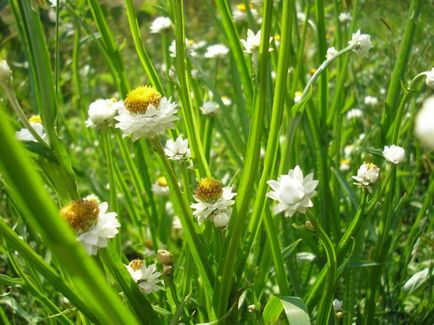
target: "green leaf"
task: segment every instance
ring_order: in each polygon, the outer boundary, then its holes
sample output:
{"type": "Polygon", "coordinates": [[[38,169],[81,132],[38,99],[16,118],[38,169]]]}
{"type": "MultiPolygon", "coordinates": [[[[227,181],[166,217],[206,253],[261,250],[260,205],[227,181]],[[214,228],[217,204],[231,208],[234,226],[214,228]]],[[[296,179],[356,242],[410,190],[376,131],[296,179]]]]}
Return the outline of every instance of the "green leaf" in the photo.
{"type": "Polygon", "coordinates": [[[307,308],[301,298],[297,297],[287,296],[272,296],[269,300],[264,309],[263,315],[263,319],[266,324],[273,324],[277,322],[283,310],[290,325],[307,325],[311,324],[309,316],[307,312],[307,308]]]}

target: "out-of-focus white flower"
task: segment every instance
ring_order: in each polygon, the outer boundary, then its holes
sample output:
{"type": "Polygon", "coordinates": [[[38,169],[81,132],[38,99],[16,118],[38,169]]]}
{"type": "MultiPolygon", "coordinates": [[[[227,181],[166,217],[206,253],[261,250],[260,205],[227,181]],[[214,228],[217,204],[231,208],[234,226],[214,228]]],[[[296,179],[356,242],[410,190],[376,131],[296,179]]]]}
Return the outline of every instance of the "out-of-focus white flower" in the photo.
{"type": "Polygon", "coordinates": [[[169,187],[166,178],[163,176],[159,177],[158,177],[156,181],[152,186],[152,191],[155,195],[160,196],[168,196],[169,194],[169,187]]]}
{"type": "Polygon", "coordinates": [[[341,12],[338,17],[339,21],[342,23],[346,23],[351,21],[352,19],[351,14],[348,12],[341,12]]]}
{"type": "Polygon", "coordinates": [[[339,312],[343,310],[343,303],[342,301],[338,299],[334,299],[332,303],[333,304],[333,308],[335,313],[339,312]]]}
{"type": "Polygon", "coordinates": [[[379,102],[378,98],[373,96],[366,96],[364,99],[364,101],[365,105],[372,106],[377,106],[379,102]]]}
{"type": "Polygon", "coordinates": [[[432,89],[434,89],[434,68],[432,68],[431,71],[429,71],[425,72],[426,79],[425,82],[428,87],[432,89]]]}
{"type": "Polygon", "coordinates": [[[132,140],[135,141],[143,137],[152,138],[166,131],[166,130],[174,127],[174,122],[179,119],[176,115],[177,111],[176,104],[165,97],[162,97],[160,93],[152,87],[147,86],[143,86],[137,88],[129,93],[124,102],[124,106],[119,108],[119,115],[114,118],[119,122],[115,126],[123,131],[123,137],[132,136],[132,140]]]}
{"type": "Polygon", "coordinates": [[[12,72],[6,60],[1,60],[0,63],[0,83],[7,83],[10,79],[12,75],[12,72]]]}
{"type": "Polygon", "coordinates": [[[361,34],[360,30],[356,31],[358,32],[352,34],[352,39],[348,42],[349,46],[353,47],[353,51],[364,56],[368,55],[369,51],[372,47],[371,41],[370,39],[370,35],[366,34],[361,34]]]}
{"type": "Polygon", "coordinates": [[[294,95],[294,103],[299,103],[301,101],[302,97],[302,92],[300,91],[296,91],[294,95]]]}
{"type": "Polygon", "coordinates": [[[222,96],[221,99],[224,105],[226,106],[230,106],[232,104],[232,100],[228,97],[226,96],[222,96]]]}
{"type": "Polygon", "coordinates": [[[418,113],[416,117],[415,124],[415,133],[417,137],[422,143],[423,145],[432,150],[434,150],[434,96],[432,96],[427,99],[424,102],[421,109],[418,113]]]}
{"type": "Polygon", "coordinates": [[[229,52],[229,50],[225,45],[221,44],[215,44],[207,47],[207,49],[204,55],[205,58],[218,58],[225,57],[229,52]]]}
{"type": "Polygon", "coordinates": [[[338,52],[335,48],[336,47],[331,47],[329,48],[328,49],[326,55],[326,59],[329,60],[335,56],[338,52]]]}
{"type": "MultiPolygon", "coordinates": [[[[192,57],[196,57],[198,56],[197,49],[207,44],[203,41],[196,43],[192,40],[188,39],[185,40],[185,45],[186,53],[192,57]]],[[[176,46],[176,42],[177,41],[173,40],[169,47],[169,52],[171,57],[175,59],[177,51],[176,46]]]]}
{"type": "MultiPolygon", "coordinates": [[[[233,18],[235,22],[246,22],[248,17],[247,14],[247,8],[244,3],[239,3],[233,8],[232,12],[233,18]]],[[[257,10],[251,6],[249,7],[250,11],[252,15],[255,20],[258,20],[260,17],[257,10]]]]}
{"type": "Polygon", "coordinates": [[[306,177],[303,177],[303,173],[298,164],[294,169],[290,170],[287,175],[280,176],[277,181],[275,180],[271,180],[267,181],[268,185],[271,187],[272,191],[268,192],[266,196],[278,202],[273,208],[273,212],[276,214],[284,212],[285,217],[292,217],[296,212],[305,213],[307,209],[313,206],[311,199],[316,193],[315,189],[318,185],[318,181],[313,179],[313,173],[308,174],[306,177]]]}
{"type": "Polygon", "coordinates": [[[316,257],[316,255],[310,252],[300,252],[296,254],[296,257],[297,261],[305,261],[309,262],[313,261],[316,257]]]}
{"type": "Polygon", "coordinates": [[[169,29],[170,29],[171,25],[171,21],[170,18],[161,16],[159,17],[157,17],[151,24],[150,29],[150,33],[154,34],[159,33],[160,33],[169,29]]]}
{"type": "MultiPolygon", "coordinates": [[[[47,143],[48,143],[48,137],[46,133],[41,119],[39,115],[34,115],[29,118],[29,123],[38,135],[47,143]]],[[[16,132],[16,136],[18,140],[22,141],[33,142],[37,142],[37,140],[30,131],[26,128],[23,128],[16,132]]]]}
{"type": "Polygon", "coordinates": [[[219,109],[218,103],[211,101],[205,101],[200,108],[200,112],[201,111],[203,115],[215,115],[218,113],[219,109]]]}
{"type": "Polygon", "coordinates": [[[171,139],[167,140],[164,151],[167,157],[172,160],[177,160],[188,159],[190,156],[190,150],[188,146],[188,139],[183,140],[182,136],[178,136],[176,140],[171,139]]]}
{"type": "Polygon", "coordinates": [[[48,0],[50,5],[50,7],[56,7],[58,1],[59,5],[59,6],[65,1],[63,0],[48,0]]]}
{"type": "Polygon", "coordinates": [[[60,210],[60,214],[76,232],[78,241],[82,243],[87,251],[91,255],[95,255],[100,247],[101,248],[107,247],[108,243],[108,239],[114,238],[119,231],[120,224],[117,219],[117,214],[114,212],[107,212],[108,206],[106,202],[99,203],[95,196],[88,196],[87,198],[80,200],[73,201],[60,210]]]}
{"type": "Polygon", "coordinates": [[[352,119],[359,118],[363,116],[362,110],[361,110],[358,108],[354,108],[347,111],[346,116],[347,119],[352,119]]]}
{"type": "Polygon", "coordinates": [[[385,146],[383,152],[383,156],[388,162],[396,165],[403,161],[405,157],[405,152],[404,148],[394,145],[390,145],[392,146],[385,146]]]}
{"type": "MultiPolygon", "coordinates": [[[[256,53],[259,49],[261,37],[261,30],[260,30],[255,34],[252,30],[248,29],[247,33],[247,37],[245,40],[241,38],[241,42],[244,48],[244,52],[249,53],[256,53]]],[[[271,36],[269,42],[271,42],[273,38],[271,36]]],[[[269,48],[269,52],[270,51],[274,50],[271,48],[269,48]]]]}
{"type": "Polygon", "coordinates": [[[109,125],[114,121],[114,118],[117,113],[119,108],[124,106],[121,101],[116,101],[112,99],[98,99],[91,103],[89,107],[88,112],[89,117],[86,123],[86,127],[101,127],[109,125]]]}
{"type": "Polygon", "coordinates": [[[359,187],[365,189],[367,189],[371,194],[372,190],[372,189],[371,185],[375,183],[378,179],[379,177],[380,171],[379,167],[374,164],[364,162],[360,167],[358,170],[357,175],[351,177],[355,180],[354,184],[359,187]]]}
{"type": "Polygon", "coordinates": [[[164,288],[160,285],[162,281],[160,280],[161,273],[157,271],[156,264],[152,264],[147,267],[142,259],[135,259],[125,266],[133,279],[138,285],[142,292],[149,294],[163,289],[164,288]]]}
{"type": "Polygon", "coordinates": [[[344,148],[344,153],[345,157],[349,158],[353,152],[355,148],[354,145],[350,144],[351,145],[346,145],[344,148]]]}
{"type": "Polygon", "coordinates": [[[340,165],[339,170],[344,172],[349,170],[351,169],[350,160],[348,159],[343,159],[340,161],[340,165]]]}
{"type": "Polygon", "coordinates": [[[426,268],[412,275],[405,283],[403,287],[403,290],[408,293],[411,293],[428,281],[431,272],[431,276],[434,275],[434,271],[429,267],[426,268]]]}
{"type": "Polygon", "coordinates": [[[225,228],[229,222],[232,211],[232,206],[234,203],[233,197],[237,194],[232,191],[231,187],[222,187],[219,181],[211,177],[207,177],[200,180],[195,190],[194,197],[196,203],[192,203],[191,206],[193,210],[193,214],[197,219],[199,224],[202,224],[205,220],[210,219],[212,220],[216,228],[225,228]]]}

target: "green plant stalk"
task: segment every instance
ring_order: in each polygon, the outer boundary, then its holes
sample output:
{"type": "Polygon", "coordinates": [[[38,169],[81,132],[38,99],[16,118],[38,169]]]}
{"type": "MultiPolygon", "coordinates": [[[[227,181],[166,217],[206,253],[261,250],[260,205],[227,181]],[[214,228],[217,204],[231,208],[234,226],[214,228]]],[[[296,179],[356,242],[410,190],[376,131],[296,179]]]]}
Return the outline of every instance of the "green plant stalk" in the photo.
{"type": "MultiPolygon", "coordinates": [[[[318,32],[317,30],[318,42],[318,56],[319,62],[323,62],[326,57],[327,48],[326,35],[324,7],[324,0],[316,0],[316,6],[317,24],[318,32]]],[[[319,125],[322,133],[325,127],[326,128],[328,100],[328,82],[327,71],[324,71],[321,75],[319,94],[318,95],[320,105],[319,120],[320,121],[319,125]]],[[[325,137],[320,138],[324,139],[325,137]]]]}
{"type": "Polygon", "coordinates": [[[207,117],[205,123],[205,128],[204,126],[205,131],[204,144],[205,157],[208,162],[210,161],[210,156],[212,141],[212,137],[214,122],[214,117],[207,117]]]}
{"type": "Polygon", "coordinates": [[[382,138],[384,139],[394,118],[395,109],[398,103],[400,93],[401,81],[405,73],[413,42],[417,19],[421,10],[421,0],[412,0],[411,3],[402,41],[400,47],[398,56],[392,73],[385,103],[385,108],[381,120],[381,124],[382,138]]]}
{"type": "Polygon", "coordinates": [[[151,83],[160,93],[164,92],[161,82],[155,69],[147,53],[143,42],[140,34],[140,30],[137,18],[132,1],[133,0],[125,0],[125,7],[129,25],[130,29],[132,35],[135,48],[140,61],[143,67],[146,72],[151,83]]]}
{"type": "Polygon", "coordinates": [[[227,305],[233,281],[233,271],[235,266],[237,254],[242,238],[242,234],[245,222],[245,218],[251,197],[251,191],[255,180],[259,162],[260,142],[263,131],[263,124],[266,108],[267,83],[269,60],[269,40],[271,28],[272,12],[272,0],[265,0],[264,5],[259,56],[258,81],[258,92],[256,96],[254,109],[251,121],[250,132],[247,145],[246,155],[239,185],[238,193],[235,202],[235,207],[228,228],[228,234],[223,251],[229,252],[219,265],[218,272],[221,279],[217,285],[214,298],[217,315],[220,318],[226,313],[227,305]]]}
{"type": "Polygon", "coordinates": [[[192,158],[196,167],[198,168],[200,177],[211,176],[211,174],[204,153],[197,126],[197,120],[196,120],[191,101],[190,88],[187,77],[187,72],[185,50],[185,29],[183,0],[171,0],[175,22],[176,56],[176,70],[180,86],[180,95],[182,102],[182,112],[186,125],[186,130],[190,146],[191,146],[192,158]]]}

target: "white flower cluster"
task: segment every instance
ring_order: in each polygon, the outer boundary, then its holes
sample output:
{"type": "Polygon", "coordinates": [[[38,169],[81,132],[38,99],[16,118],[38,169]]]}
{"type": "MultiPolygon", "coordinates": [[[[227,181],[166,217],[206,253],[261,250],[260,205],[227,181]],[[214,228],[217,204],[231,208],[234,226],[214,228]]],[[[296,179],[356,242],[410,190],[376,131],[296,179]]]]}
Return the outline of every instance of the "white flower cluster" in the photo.
{"type": "Polygon", "coordinates": [[[364,56],[368,55],[369,51],[372,47],[371,41],[370,39],[370,35],[366,34],[362,34],[360,30],[357,30],[357,32],[352,34],[352,38],[348,43],[348,45],[352,47],[354,52],[355,52],[364,56]]]}

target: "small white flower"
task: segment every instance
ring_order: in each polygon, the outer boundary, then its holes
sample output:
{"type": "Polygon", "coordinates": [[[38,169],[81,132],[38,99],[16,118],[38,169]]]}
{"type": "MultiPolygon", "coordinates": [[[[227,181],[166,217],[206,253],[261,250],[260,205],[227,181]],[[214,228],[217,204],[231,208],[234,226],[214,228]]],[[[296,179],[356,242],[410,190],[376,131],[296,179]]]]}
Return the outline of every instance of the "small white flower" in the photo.
{"type": "MultiPolygon", "coordinates": [[[[197,57],[198,54],[196,50],[206,44],[205,42],[200,42],[196,43],[192,40],[186,39],[185,42],[185,47],[187,54],[191,56],[192,57],[197,57]]],[[[169,47],[169,52],[171,57],[174,58],[176,57],[176,42],[177,41],[173,40],[169,47]]]]}
{"type": "Polygon", "coordinates": [[[171,102],[171,100],[161,96],[156,90],[151,87],[144,86],[136,89],[130,92],[124,102],[124,106],[119,108],[119,115],[114,118],[119,122],[115,126],[123,131],[123,137],[132,136],[132,140],[135,141],[143,137],[152,138],[174,127],[174,122],[179,119],[175,114],[178,110],[175,103],[171,102]]]}
{"type": "Polygon", "coordinates": [[[333,303],[333,308],[335,313],[338,312],[342,311],[343,309],[343,303],[342,301],[338,299],[334,299],[332,305],[333,303]]]}
{"type": "Polygon", "coordinates": [[[343,159],[340,161],[340,165],[339,170],[344,172],[349,170],[351,169],[350,160],[348,159],[343,159]]]}
{"type": "MultiPolygon", "coordinates": [[[[259,50],[261,37],[261,30],[260,30],[255,34],[252,30],[248,29],[247,33],[247,37],[245,40],[241,38],[241,42],[244,48],[244,52],[249,53],[255,53],[259,50]]],[[[273,38],[271,36],[269,42],[271,42],[273,38]]],[[[269,52],[270,51],[274,50],[271,48],[269,48],[269,52]]]]}
{"type": "Polygon", "coordinates": [[[326,55],[326,59],[329,60],[335,56],[338,52],[335,48],[336,47],[331,47],[329,48],[328,49],[326,55]]]}
{"type": "Polygon", "coordinates": [[[357,176],[353,176],[351,177],[355,180],[354,184],[360,188],[367,189],[371,194],[372,190],[371,185],[375,183],[378,179],[379,177],[380,171],[379,167],[374,164],[365,162],[361,165],[359,169],[358,168],[357,176]]]}
{"type": "Polygon", "coordinates": [[[366,34],[361,34],[360,30],[356,31],[358,32],[352,34],[352,39],[348,42],[349,46],[353,47],[353,51],[366,57],[372,47],[371,41],[370,39],[370,35],[366,34]]]}
{"type": "Polygon", "coordinates": [[[215,44],[207,47],[207,49],[204,55],[205,58],[220,58],[224,57],[229,53],[229,49],[225,46],[222,44],[215,44]]]}
{"type": "Polygon", "coordinates": [[[160,279],[161,273],[157,271],[156,264],[146,265],[143,260],[139,259],[135,259],[130,262],[126,267],[131,276],[136,283],[138,283],[139,288],[146,294],[149,294],[164,289],[161,285],[162,280],[160,279]]]}
{"type": "Polygon", "coordinates": [[[203,115],[215,115],[218,113],[219,109],[218,103],[211,101],[205,101],[200,108],[200,112],[201,111],[203,115]]]}
{"type": "Polygon", "coordinates": [[[160,196],[168,196],[169,194],[169,187],[166,178],[163,176],[160,177],[159,176],[154,184],[152,184],[152,191],[155,195],[160,196]]]}
{"type": "Polygon", "coordinates": [[[352,19],[351,14],[348,12],[341,12],[338,17],[339,21],[342,23],[346,23],[351,21],[352,19]]]}
{"type": "Polygon", "coordinates": [[[377,106],[379,102],[378,98],[373,96],[366,96],[364,99],[364,101],[365,105],[370,106],[377,106]]]}
{"type": "MultiPolygon", "coordinates": [[[[247,14],[247,10],[246,6],[242,3],[240,3],[233,8],[232,12],[233,18],[235,22],[246,22],[248,17],[247,14]]],[[[250,8],[250,11],[254,19],[257,20],[261,17],[258,15],[258,11],[254,8],[250,8]]]]}
{"type": "Polygon", "coordinates": [[[170,18],[160,16],[162,17],[157,17],[151,24],[150,29],[150,33],[154,34],[163,32],[164,31],[170,29],[171,25],[171,21],[170,18]]]}
{"type": "Polygon", "coordinates": [[[403,161],[405,157],[405,150],[401,147],[394,145],[390,145],[392,146],[385,146],[383,151],[383,155],[384,157],[388,162],[396,165],[403,161]]]}
{"type": "Polygon", "coordinates": [[[302,92],[300,91],[296,91],[294,95],[294,103],[299,103],[301,101],[302,97],[302,92]]]}
{"type": "Polygon", "coordinates": [[[222,96],[221,99],[224,105],[226,106],[230,106],[232,104],[232,100],[228,97],[226,96],[222,96]]]}
{"type": "Polygon", "coordinates": [[[303,173],[298,164],[294,169],[290,170],[287,175],[280,176],[277,181],[275,180],[271,180],[267,181],[268,185],[271,187],[272,191],[268,192],[266,196],[278,202],[273,208],[273,212],[276,214],[284,212],[285,217],[292,217],[296,212],[305,213],[308,208],[313,206],[311,199],[316,193],[315,189],[318,185],[318,181],[313,179],[313,173],[308,174],[306,177],[303,177],[303,173]]]}
{"type": "Polygon", "coordinates": [[[358,108],[354,108],[347,111],[346,116],[347,119],[354,119],[359,118],[363,116],[363,111],[358,108]]]}
{"type": "Polygon", "coordinates": [[[175,160],[179,160],[186,159],[190,157],[190,150],[188,146],[188,139],[183,140],[182,136],[178,136],[176,140],[171,139],[167,140],[164,151],[168,159],[175,160]]]}
{"type": "Polygon", "coordinates": [[[9,81],[12,75],[12,72],[6,60],[0,60],[0,83],[5,83],[9,81]]]}
{"type": "Polygon", "coordinates": [[[91,103],[89,107],[88,112],[89,117],[86,122],[86,126],[94,128],[95,127],[100,127],[110,125],[114,120],[114,118],[117,113],[119,108],[124,106],[121,101],[115,101],[111,99],[98,99],[91,103]]]}
{"type": "Polygon", "coordinates": [[[431,71],[429,71],[425,72],[426,79],[425,82],[428,87],[432,89],[434,89],[434,68],[432,68],[431,71]]]}
{"type": "MultiPolygon", "coordinates": [[[[47,143],[48,143],[48,137],[45,131],[44,127],[40,118],[38,114],[33,116],[29,118],[29,123],[38,135],[47,143]]],[[[26,128],[23,128],[16,132],[16,136],[18,140],[22,141],[31,142],[38,142],[31,132],[26,128]]]]}
{"type": "Polygon", "coordinates": [[[434,150],[434,95],[425,100],[421,109],[418,113],[416,117],[415,124],[415,134],[417,138],[421,141],[423,145],[432,150],[434,150]]]}

